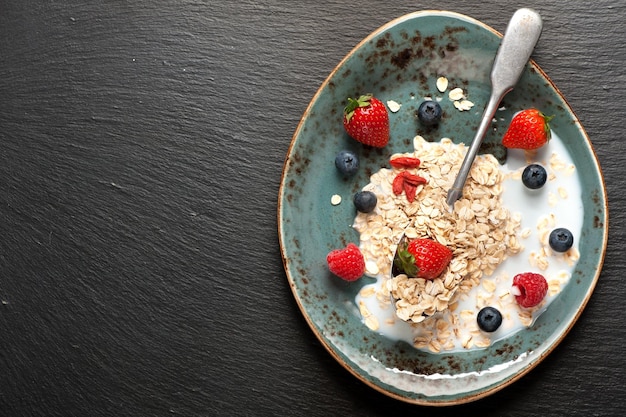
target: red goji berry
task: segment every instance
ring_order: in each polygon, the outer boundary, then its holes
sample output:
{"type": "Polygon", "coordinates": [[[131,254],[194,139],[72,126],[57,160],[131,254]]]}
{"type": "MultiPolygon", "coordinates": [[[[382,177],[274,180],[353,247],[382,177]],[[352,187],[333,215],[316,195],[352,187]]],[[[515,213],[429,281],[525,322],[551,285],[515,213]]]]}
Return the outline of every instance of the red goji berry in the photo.
{"type": "Polygon", "coordinates": [[[403,190],[404,178],[403,173],[399,173],[394,179],[392,183],[392,190],[395,195],[399,195],[401,194],[403,190]]]}
{"type": "Polygon", "coordinates": [[[407,169],[412,168],[416,168],[420,166],[421,162],[418,158],[410,157],[398,157],[390,159],[390,163],[392,167],[397,168],[403,168],[407,169]]]}
{"type": "Polygon", "coordinates": [[[408,172],[403,172],[402,175],[403,173],[404,182],[410,183],[412,185],[416,186],[427,183],[426,179],[420,176],[412,174],[408,172]]]}
{"type": "Polygon", "coordinates": [[[404,181],[403,187],[406,195],[407,200],[411,203],[415,200],[417,188],[418,187],[406,181],[404,181]]]}
{"type": "Polygon", "coordinates": [[[392,183],[392,190],[395,195],[400,195],[404,191],[409,202],[412,203],[415,199],[418,186],[427,183],[426,179],[417,175],[415,175],[405,171],[398,173],[394,179],[392,183]]]}

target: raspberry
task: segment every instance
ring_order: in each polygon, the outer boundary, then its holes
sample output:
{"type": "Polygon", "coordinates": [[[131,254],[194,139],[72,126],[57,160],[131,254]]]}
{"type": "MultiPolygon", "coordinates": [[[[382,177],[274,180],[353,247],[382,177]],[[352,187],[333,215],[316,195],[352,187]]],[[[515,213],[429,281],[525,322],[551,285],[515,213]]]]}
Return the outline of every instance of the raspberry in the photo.
{"type": "Polygon", "coordinates": [[[547,293],[548,289],[548,284],[545,278],[540,274],[528,272],[516,275],[513,279],[513,293],[515,296],[517,302],[521,307],[528,308],[536,306],[541,302],[547,293]]]}
{"type": "Polygon", "coordinates": [[[358,246],[350,242],[345,248],[331,251],[327,256],[327,261],[330,272],[347,281],[354,281],[360,278],[365,273],[365,260],[358,246]]]}

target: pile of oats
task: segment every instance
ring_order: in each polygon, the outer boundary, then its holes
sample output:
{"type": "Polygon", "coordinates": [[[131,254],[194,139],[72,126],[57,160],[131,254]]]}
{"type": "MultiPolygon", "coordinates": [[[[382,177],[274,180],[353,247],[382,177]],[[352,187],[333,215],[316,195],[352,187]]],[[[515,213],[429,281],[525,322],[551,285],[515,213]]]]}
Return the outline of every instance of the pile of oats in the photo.
{"type": "Polygon", "coordinates": [[[370,177],[370,183],[362,189],[374,192],[379,201],[374,212],[368,214],[358,213],[353,227],[360,233],[360,248],[366,260],[366,273],[371,276],[380,276],[384,281],[377,296],[381,303],[391,303],[392,296],[395,301],[396,314],[400,319],[417,324],[430,316],[448,309],[463,295],[479,284],[482,277],[491,275],[499,264],[509,256],[520,252],[522,248],[518,238],[521,216],[509,212],[501,203],[503,175],[496,159],[490,155],[481,155],[476,158],[464,189],[464,196],[455,203],[454,211],[450,211],[445,199],[467,150],[465,146],[454,145],[450,139],[444,138],[438,143],[428,143],[418,135],[414,140],[414,152],[401,155],[419,158],[421,163],[420,167],[408,171],[428,179],[427,184],[418,187],[416,200],[410,204],[404,194],[396,195],[392,192],[392,181],[400,171],[396,169],[382,169],[370,177]],[[408,238],[427,237],[438,241],[453,251],[452,261],[442,276],[431,281],[402,275],[392,278],[390,269],[397,244],[405,229],[408,238]]]}

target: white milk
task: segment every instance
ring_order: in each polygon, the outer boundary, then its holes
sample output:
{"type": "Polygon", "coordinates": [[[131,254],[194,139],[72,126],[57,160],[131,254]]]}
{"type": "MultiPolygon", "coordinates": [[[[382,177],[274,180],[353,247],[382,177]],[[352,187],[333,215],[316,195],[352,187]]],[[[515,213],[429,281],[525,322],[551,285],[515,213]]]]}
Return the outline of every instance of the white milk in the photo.
{"type": "MultiPolygon", "coordinates": [[[[560,138],[552,131],[552,139],[527,161],[525,151],[509,150],[507,163],[501,167],[506,177],[503,187],[502,202],[511,213],[521,213],[522,218],[519,238],[524,248],[520,253],[505,259],[491,276],[484,276],[481,284],[462,296],[455,309],[438,314],[417,325],[412,325],[397,318],[391,305],[380,303],[375,296],[363,297],[368,287],[374,287],[378,292],[384,278],[376,275],[377,282],[366,286],[356,297],[356,305],[362,303],[376,320],[376,331],[392,340],[403,340],[412,345],[416,337],[435,331],[436,320],[446,320],[450,326],[445,330],[454,334],[448,346],[441,349],[441,353],[486,347],[491,343],[525,329],[533,323],[540,314],[550,314],[549,305],[569,281],[578,258],[578,243],[583,221],[583,207],[580,181],[569,154],[560,138]],[[511,292],[513,276],[523,272],[541,273],[549,283],[548,295],[540,305],[532,309],[525,309],[518,306],[511,292]],[[547,233],[557,227],[566,227],[574,234],[574,247],[564,255],[547,249],[547,256],[539,256],[539,262],[532,260],[534,254],[541,254],[542,248],[547,247],[547,233]],[[545,186],[538,190],[529,190],[521,183],[521,171],[531,162],[539,163],[547,169],[549,179],[545,186]],[[476,316],[481,307],[488,305],[498,308],[504,317],[501,327],[494,333],[481,332],[477,327],[476,316]],[[487,280],[495,284],[495,291],[488,291],[487,280]]],[[[428,351],[438,351],[428,347],[419,347],[428,351]]],[[[372,322],[362,318],[366,325],[372,322]]]]}

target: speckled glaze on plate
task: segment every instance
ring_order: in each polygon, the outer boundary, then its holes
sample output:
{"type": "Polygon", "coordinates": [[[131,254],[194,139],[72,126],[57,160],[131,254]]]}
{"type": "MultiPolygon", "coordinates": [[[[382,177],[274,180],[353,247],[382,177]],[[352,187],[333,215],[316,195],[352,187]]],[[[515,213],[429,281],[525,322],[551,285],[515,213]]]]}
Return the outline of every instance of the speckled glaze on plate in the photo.
{"type": "Polygon", "coordinates": [[[392,341],[370,330],[363,324],[354,300],[359,288],[373,280],[366,278],[354,283],[344,282],[329,274],[324,257],[331,250],[360,240],[352,225],[355,213],[350,197],[368,182],[369,176],[385,165],[391,153],[411,151],[413,137],[418,133],[430,141],[448,137],[467,143],[473,138],[489,94],[489,73],[500,39],[499,33],[479,21],[456,13],[440,11],[422,11],[401,17],[376,30],[352,50],[328,77],[310,103],[295,133],[285,162],[278,203],[279,238],[286,274],[295,298],[306,320],[317,337],[336,360],[364,383],[392,397],[411,403],[427,405],[451,405],[472,401],[500,390],[531,370],[554,349],[577,320],[593,291],[601,271],[608,235],[608,217],[606,193],[600,168],[588,137],[568,104],[544,73],[532,61],[527,67],[516,89],[506,96],[498,116],[508,122],[498,122],[485,139],[487,150],[502,158],[504,154],[498,143],[513,113],[527,107],[539,107],[547,114],[555,114],[551,127],[565,143],[581,176],[584,205],[584,219],[580,244],[581,257],[568,285],[532,327],[494,344],[487,349],[453,353],[431,354],[417,350],[405,343],[392,341]],[[370,91],[383,101],[394,100],[403,104],[400,112],[390,113],[391,141],[384,149],[365,148],[344,134],[341,120],[345,99],[370,91]],[[423,97],[437,94],[435,83],[439,75],[447,76],[451,85],[462,87],[476,105],[471,111],[459,112],[446,100],[442,101],[444,119],[437,129],[422,129],[413,114],[423,97]],[[337,175],[333,158],[340,149],[351,149],[361,156],[361,168],[357,176],[346,180],[337,175]],[[332,194],[342,195],[344,202],[336,206],[329,204],[332,194]]]}

